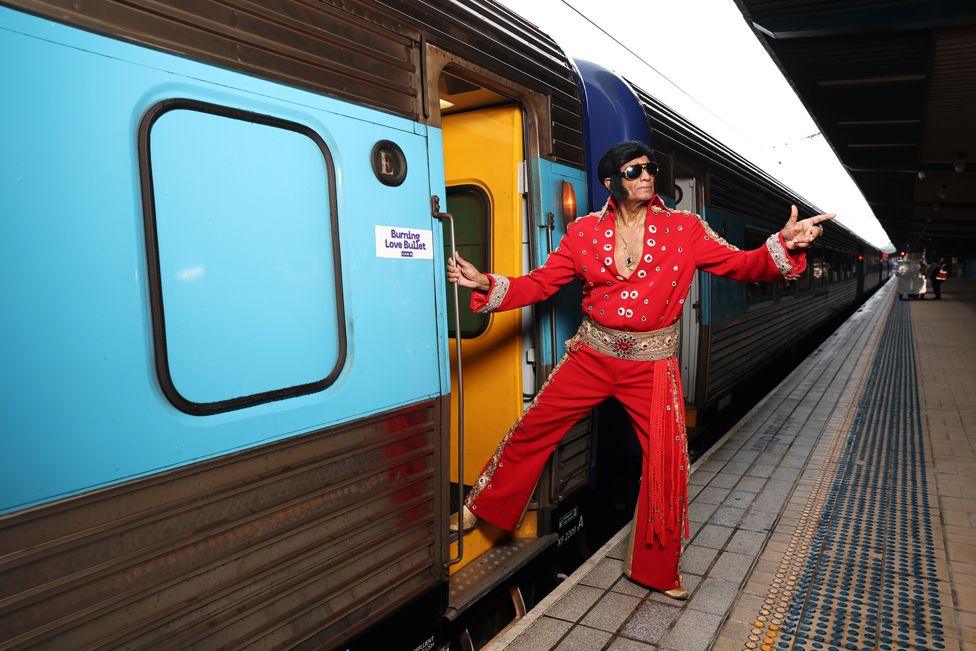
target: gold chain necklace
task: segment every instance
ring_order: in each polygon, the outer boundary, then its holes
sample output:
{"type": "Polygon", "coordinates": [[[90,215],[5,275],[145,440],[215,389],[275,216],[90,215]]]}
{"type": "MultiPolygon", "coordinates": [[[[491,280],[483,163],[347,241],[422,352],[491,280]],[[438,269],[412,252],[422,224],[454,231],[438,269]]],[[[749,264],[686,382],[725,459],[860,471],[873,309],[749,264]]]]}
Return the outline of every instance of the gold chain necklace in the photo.
{"type": "MultiPolygon", "coordinates": [[[[636,265],[638,261],[633,254],[631,249],[628,243],[624,237],[620,228],[620,222],[618,218],[617,223],[617,234],[624,246],[627,257],[625,261],[625,264],[628,269],[632,271],[636,265]]],[[[643,219],[639,231],[639,233],[643,231],[643,219]]]]}

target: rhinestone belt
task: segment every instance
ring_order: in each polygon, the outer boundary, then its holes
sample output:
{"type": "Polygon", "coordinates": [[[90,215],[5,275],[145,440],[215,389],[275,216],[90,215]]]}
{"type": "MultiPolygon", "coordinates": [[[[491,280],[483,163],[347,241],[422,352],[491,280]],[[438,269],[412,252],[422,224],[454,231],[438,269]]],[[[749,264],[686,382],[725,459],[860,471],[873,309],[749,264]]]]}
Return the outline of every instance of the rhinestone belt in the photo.
{"type": "Polygon", "coordinates": [[[641,361],[648,361],[668,358],[677,354],[679,341],[679,321],[665,328],[643,332],[632,332],[617,330],[600,325],[586,317],[582,323],[577,333],[566,345],[569,349],[573,343],[582,343],[605,355],[618,358],[641,361]]]}

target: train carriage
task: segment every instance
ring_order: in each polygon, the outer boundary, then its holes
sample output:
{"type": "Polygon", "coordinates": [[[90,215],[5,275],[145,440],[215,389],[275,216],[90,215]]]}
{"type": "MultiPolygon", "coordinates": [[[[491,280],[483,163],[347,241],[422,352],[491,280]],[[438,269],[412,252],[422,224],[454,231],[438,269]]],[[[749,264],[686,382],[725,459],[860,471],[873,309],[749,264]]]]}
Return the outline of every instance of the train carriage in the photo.
{"type": "MultiPolygon", "coordinates": [[[[813,208],[634,86],[598,66],[569,60],[552,39],[510,12],[487,1],[210,2],[5,0],[0,5],[0,45],[6,101],[0,111],[6,150],[0,161],[4,284],[2,442],[0,488],[0,647],[331,647],[394,638],[403,648],[439,644],[463,631],[484,596],[511,588],[517,572],[580,533],[586,496],[623,453],[601,454],[620,435],[594,415],[576,425],[555,452],[513,537],[482,526],[459,539],[448,531],[450,514],[506,430],[538,391],[580,319],[577,286],[527,310],[473,315],[444,283],[445,256],[452,246],[485,271],[517,276],[543,263],[573,218],[606,201],[587,171],[608,146],[625,137],[651,138],[666,171],[658,186],[673,205],[699,212],[747,247],[750,233],[778,229],[789,201],[813,208]],[[410,630],[377,631],[377,621],[409,611],[410,630]]],[[[795,286],[746,288],[700,275],[685,314],[683,364],[691,414],[721,404],[743,378],[728,369],[761,368],[777,325],[800,336],[881,282],[880,267],[864,244],[839,231],[795,286]]]]}

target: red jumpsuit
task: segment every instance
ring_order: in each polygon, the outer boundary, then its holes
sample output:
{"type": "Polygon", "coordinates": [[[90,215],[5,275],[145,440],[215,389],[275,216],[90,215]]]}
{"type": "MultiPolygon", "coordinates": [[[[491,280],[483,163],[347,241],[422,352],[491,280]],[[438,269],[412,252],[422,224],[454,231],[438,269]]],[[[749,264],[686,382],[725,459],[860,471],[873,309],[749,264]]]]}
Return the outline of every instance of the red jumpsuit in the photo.
{"type": "MultiPolygon", "coordinates": [[[[548,457],[569,428],[607,397],[617,398],[629,414],[642,448],[644,464],[626,571],[633,580],[662,591],[680,586],[678,570],[682,534],[687,537],[687,483],[688,459],[679,365],[675,356],[654,360],[638,361],[606,355],[574,338],[531,404],[503,438],[471,490],[465,504],[479,517],[506,530],[514,530],[548,457]]],[[[677,324],[696,268],[743,281],[761,282],[800,275],[806,264],[803,252],[788,252],[780,235],[772,234],[763,247],[744,252],[727,243],[696,214],[668,209],[656,195],[647,211],[642,255],[632,274],[626,278],[614,267],[615,207],[612,199],[600,212],[581,217],[569,225],[565,236],[543,265],[525,276],[511,277],[489,274],[490,289],[472,293],[471,308],[480,313],[519,308],[547,298],[575,277],[581,280],[583,315],[602,326],[628,332],[648,332],[677,324]]]]}

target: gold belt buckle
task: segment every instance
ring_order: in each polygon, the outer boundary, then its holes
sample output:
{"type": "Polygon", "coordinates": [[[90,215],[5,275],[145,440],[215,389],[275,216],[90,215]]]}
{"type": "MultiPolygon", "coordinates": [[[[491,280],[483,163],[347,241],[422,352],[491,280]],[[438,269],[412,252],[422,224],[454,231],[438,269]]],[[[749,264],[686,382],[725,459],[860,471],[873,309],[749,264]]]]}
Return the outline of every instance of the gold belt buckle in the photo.
{"type": "Polygon", "coordinates": [[[610,346],[615,355],[624,358],[629,358],[635,355],[638,351],[638,341],[636,337],[629,335],[618,335],[611,338],[610,346]]]}

